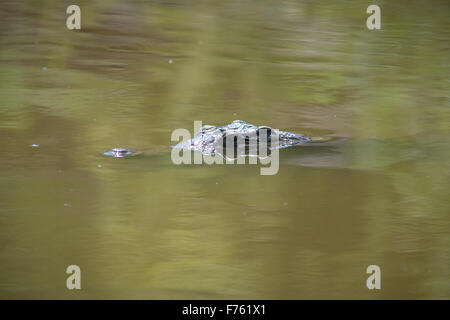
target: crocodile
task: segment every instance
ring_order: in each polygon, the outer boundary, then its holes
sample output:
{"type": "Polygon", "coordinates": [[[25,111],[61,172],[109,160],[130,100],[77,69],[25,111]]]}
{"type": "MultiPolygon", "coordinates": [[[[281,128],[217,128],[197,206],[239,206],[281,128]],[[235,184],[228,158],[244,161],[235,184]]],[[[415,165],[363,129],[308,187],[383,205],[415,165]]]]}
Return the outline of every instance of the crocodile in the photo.
{"type": "Polygon", "coordinates": [[[203,126],[198,134],[191,139],[177,144],[173,148],[186,150],[199,151],[205,155],[211,155],[218,154],[228,159],[230,155],[226,153],[227,146],[231,143],[234,153],[233,159],[239,156],[260,156],[262,148],[266,148],[266,155],[271,150],[284,148],[304,144],[310,141],[310,138],[302,135],[276,129],[266,126],[257,126],[241,120],[236,120],[229,124],[224,126],[218,127],[210,125],[203,126]]]}
{"type": "MultiPolygon", "coordinates": [[[[205,155],[213,155],[218,154],[227,159],[228,154],[226,154],[227,143],[231,142],[236,150],[241,150],[241,154],[235,151],[233,159],[239,156],[259,156],[262,147],[266,148],[266,154],[270,153],[271,150],[284,148],[301,145],[312,141],[312,139],[302,135],[286,131],[283,131],[266,126],[257,126],[241,120],[236,120],[229,124],[218,127],[210,125],[203,126],[195,137],[171,147],[175,149],[180,149],[198,151],[205,155]],[[240,145],[242,149],[235,148],[240,145]]],[[[114,148],[104,153],[104,155],[121,158],[135,155],[140,153],[121,148],[114,148]]]]}

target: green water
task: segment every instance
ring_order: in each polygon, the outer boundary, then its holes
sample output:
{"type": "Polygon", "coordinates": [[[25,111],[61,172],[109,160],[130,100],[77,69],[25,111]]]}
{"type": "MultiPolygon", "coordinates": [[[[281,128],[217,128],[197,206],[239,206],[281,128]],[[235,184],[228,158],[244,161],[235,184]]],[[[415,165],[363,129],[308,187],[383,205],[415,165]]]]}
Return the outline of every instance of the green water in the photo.
{"type": "Polygon", "coordinates": [[[105,1],[81,1],[81,31],[66,29],[66,1],[1,1],[0,12],[0,298],[102,299],[107,298],[159,299],[176,298],[302,299],[307,298],[346,299],[450,298],[450,212],[449,199],[450,175],[449,46],[448,1],[377,1],[382,10],[382,30],[370,31],[365,26],[367,2],[345,1],[105,1]],[[259,165],[174,166],[170,158],[171,132],[179,127],[193,130],[193,120],[202,120],[204,124],[223,125],[237,119],[312,136],[345,137],[340,143],[281,149],[279,174],[261,177],[259,165]],[[66,289],[66,267],[73,264],[81,266],[81,290],[66,289]],[[134,158],[114,159],[100,155],[114,146],[145,151],[134,158]],[[381,266],[381,290],[366,289],[366,269],[370,265],[381,266]]]}

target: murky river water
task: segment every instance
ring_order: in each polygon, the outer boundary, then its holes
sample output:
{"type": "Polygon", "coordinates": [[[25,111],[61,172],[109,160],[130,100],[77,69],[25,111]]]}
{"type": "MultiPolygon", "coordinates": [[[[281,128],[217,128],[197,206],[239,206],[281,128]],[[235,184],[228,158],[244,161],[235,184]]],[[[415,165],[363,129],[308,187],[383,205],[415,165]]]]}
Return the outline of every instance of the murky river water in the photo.
{"type": "Polygon", "coordinates": [[[450,159],[449,48],[448,1],[377,1],[382,9],[382,31],[369,31],[365,26],[367,3],[350,1],[230,1],[81,1],[81,31],[66,29],[66,1],[1,1],[0,12],[0,298],[150,298],[264,298],[279,299],[328,298],[450,298],[450,218],[449,193],[450,159]],[[338,143],[291,148],[280,151],[280,167],[277,175],[260,176],[260,165],[173,165],[170,158],[171,132],[179,127],[193,130],[193,120],[202,120],[204,124],[224,125],[237,119],[312,136],[346,137],[338,143]],[[73,264],[81,266],[82,290],[66,290],[66,267],[73,264]],[[366,269],[370,265],[381,266],[381,290],[366,289],[366,269]],[[116,146],[144,152],[137,157],[117,159],[102,156],[103,152],[116,146]]]}

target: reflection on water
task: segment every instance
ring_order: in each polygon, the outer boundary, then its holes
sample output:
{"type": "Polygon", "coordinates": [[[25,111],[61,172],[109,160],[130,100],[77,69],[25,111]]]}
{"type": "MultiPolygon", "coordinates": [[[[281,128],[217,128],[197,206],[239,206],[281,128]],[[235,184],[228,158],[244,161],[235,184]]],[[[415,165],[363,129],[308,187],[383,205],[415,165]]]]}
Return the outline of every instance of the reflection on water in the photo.
{"type": "Polygon", "coordinates": [[[247,2],[233,0],[208,2],[149,1],[82,1],[82,31],[70,31],[65,28],[65,3],[3,1],[0,43],[0,298],[450,298],[449,206],[448,201],[450,155],[448,1],[382,3],[382,31],[365,29],[365,3],[321,1],[247,2]],[[292,148],[280,151],[280,170],[276,176],[260,176],[258,166],[174,166],[170,160],[170,133],[177,128],[193,129],[193,120],[202,120],[204,124],[224,125],[238,119],[313,136],[348,137],[339,143],[292,148]],[[65,289],[67,265],[78,264],[82,271],[82,290],[75,292],[65,289]],[[374,292],[365,288],[367,265],[380,265],[382,273],[382,290],[374,292]],[[115,146],[144,152],[137,157],[118,159],[106,158],[101,154],[115,146]]]}

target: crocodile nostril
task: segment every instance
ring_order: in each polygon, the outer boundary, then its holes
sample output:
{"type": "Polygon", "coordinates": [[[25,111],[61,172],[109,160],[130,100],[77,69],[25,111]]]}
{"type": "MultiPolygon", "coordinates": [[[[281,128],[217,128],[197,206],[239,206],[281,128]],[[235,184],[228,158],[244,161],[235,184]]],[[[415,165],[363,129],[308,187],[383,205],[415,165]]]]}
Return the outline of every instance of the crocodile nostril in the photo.
{"type": "Polygon", "coordinates": [[[133,154],[133,152],[126,149],[120,148],[114,148],[104,153],[104,155],[108,155],[114,157],[118,157],[118,158],[127,156],[133,154]]]}

